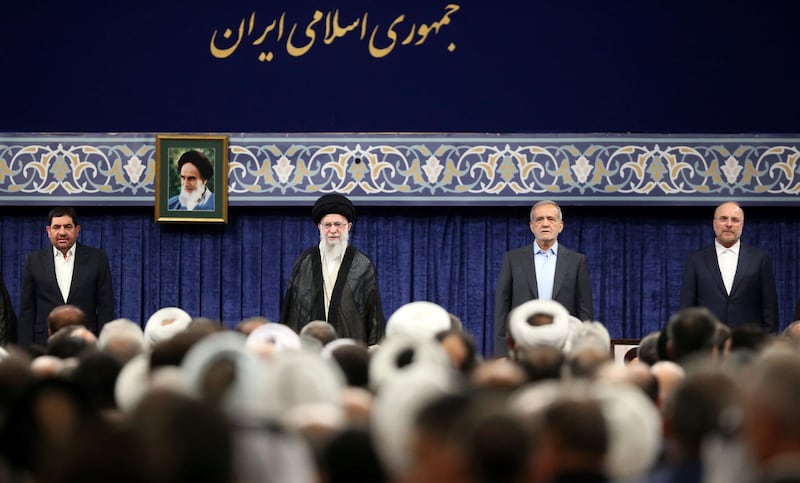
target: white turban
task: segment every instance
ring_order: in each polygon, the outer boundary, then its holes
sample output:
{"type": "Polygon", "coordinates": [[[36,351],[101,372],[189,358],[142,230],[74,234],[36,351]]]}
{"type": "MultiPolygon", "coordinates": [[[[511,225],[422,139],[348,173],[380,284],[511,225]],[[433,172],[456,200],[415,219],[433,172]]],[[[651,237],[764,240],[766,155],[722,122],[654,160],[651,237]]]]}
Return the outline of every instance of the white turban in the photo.
{"type": "Polygon", "coordinates": [[[286,325],[278,323],[266,323],[254,329],[246,339],[246,347],[251,350],[257,350],[262,346],[266,344],[272,346],[276,351],[293,350],[300,350],[302,346],[300,336],[286,325]]]}
{"type": "Polygon", "coordinates": [[[369,384],[371,388],[376,389],[403,372],[409,370],[413,367],[420,365],[449,368],[453,368],[449,358],[439,342],[432,338],[428,339],[417,339],[406,336],[399,335],[387,339],[385,343],[372,354],[369,365],[369,384]],[[410,363],[401,367],[399,359],[404,353],[409,353],[410,363]]]}
{"type": "Polygon", "coordinates": [[[147,348],[151,350],[159,342],[169,339],[178,333],[186,329],[191,321],[191,316],[183,310],[177,307],[167,307],[158,310],[149,318],[145,326],[144,335],[147,348]]]}
{"type": "Polygon", "coordinates": [[[149,385],[149,355],[142,353],[133,358],[123,367],[118,376],[115,385],[115,399],[118,407],[123,413],[127,413],[133,410],[146,392],[149,385]]]}
{"type": "Polygon", "coordinates": [[[432,400],[443,395],[456,393],[460,389],[459,382],[452,369],[445,366],[421,364],[412,364],[410,368],[399,373],[380,387],[374,401],[371,423],[376,451],[391,475],[396,477],[403,474],[408,470],[413,458],[411,443],[415,419],[419,410],[432,400]]]}
{"type": "Polygon", "coordinates": [[[203,386],[209,370],[218,362],[228,360],[235,366],[235,374],[231,386],[227,388],[222,398],[223,407],[229,417],[244,423],[253,422],[262,422],[272,415],[264,395],[264,386],[269,379],[270,374],[264,362],[245,349],[245,335],[236,332],[226,331],[212,334],[197,342],[187,353],[182,363],[187,386],[194,396],[203,397],[203,386]]]}
{"type": "Polygon", "coordinates": [[[418,339],[433,339],[438,332],[449,330],[451,326],[450,315],[445,309],[435,303],[423,301],[417,301],[403,305],[392,314],[387,322],[385,333],[387,339],[398,336],[403,336],[418,339]]]}
{"type": "Polygon", "coordinates": [[[510,333],[516,345],[523,347],[550,346],[562,349],[569,333],[570,324],[569,313],[562,305],[555,301],[534,299],[521,304],[510,312],[508,324],[510,333]],[[552,324],[533,326],[528,323],[528,319],[538,314],[544,314],[552,317],[552,324]]]}
{"type": "Polygon", "coordinates": [[[644,476],[656,461],[662,444],[661,418],[655,406],[640,389],[628,384],[599,383],[595,384],[595,394],[601,404],[602,411],[608,425],[609,446],[606,458],[607,474],[615,481],[635,481],[644,476]]]}
{"type": "Polygon", "coordinates": [[[324,413],[327,420],[336,419],[327,417],[333,414],[339,414],[339,419],[344,420],[344,414],[341,404],[341,394],[346,385],[345,375],[334,361],[325,359],[316,353],[296,350],[282,352],[265,364],[267,368],[265,380],[266,384],[259,387],[262,403],[268,412],[267,416],[272,420],[297,423],[297,418],[310,411],[318,415],[324,413]]]}

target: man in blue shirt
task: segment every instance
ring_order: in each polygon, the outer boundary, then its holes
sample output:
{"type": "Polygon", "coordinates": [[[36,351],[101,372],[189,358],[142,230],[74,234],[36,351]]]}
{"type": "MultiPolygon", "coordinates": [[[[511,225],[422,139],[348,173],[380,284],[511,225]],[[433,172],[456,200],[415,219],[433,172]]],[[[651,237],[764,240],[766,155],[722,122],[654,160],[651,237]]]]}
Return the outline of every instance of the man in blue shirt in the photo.
{"type": "Polygon", "coordinates": [[[507,354],[507,318],[510,311],[528,300],[537,299],[552,299],[564,306],[571,315],[583,321],[593,319],[592,293],[585,256],[558,244],[557,238],[563,229],[563,219],[561,209],[555,201],[545,200],[535,204],[531,210],[529,227],[535,238],[534,242],[524,247],[509,251],[505,254],[498,280],[495,299],[494,336],[494,354],[500,356],[507,354]]]}

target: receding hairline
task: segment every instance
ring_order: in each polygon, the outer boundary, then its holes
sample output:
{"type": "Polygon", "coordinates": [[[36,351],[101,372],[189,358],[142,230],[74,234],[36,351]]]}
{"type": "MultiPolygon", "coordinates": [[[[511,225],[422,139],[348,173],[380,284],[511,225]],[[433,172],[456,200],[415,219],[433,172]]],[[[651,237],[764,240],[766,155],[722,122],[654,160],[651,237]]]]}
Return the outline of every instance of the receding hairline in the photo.
{"type": "Polygon", "coordinates": [[[732,205],[739,209],[740,212],[741,210],[742,215],[742,219],[744,219],[744,211],[741,205],[736,201],[727,201],[715,207],[714,213],[714,217],[716,218],[718,211],[724,206],[728,205],[732,205]]]}
{"type": "Polygon", "coordinates": [[[529,217],[530,221],[533,221],[533,213],[536,208],[543,206],[553,206],[556,208],[558,216],[558,221],[563,221],[563,216],[561,208],[558,203],[552,200],[541,200],[533,205],[530,211],[529,217]]]}

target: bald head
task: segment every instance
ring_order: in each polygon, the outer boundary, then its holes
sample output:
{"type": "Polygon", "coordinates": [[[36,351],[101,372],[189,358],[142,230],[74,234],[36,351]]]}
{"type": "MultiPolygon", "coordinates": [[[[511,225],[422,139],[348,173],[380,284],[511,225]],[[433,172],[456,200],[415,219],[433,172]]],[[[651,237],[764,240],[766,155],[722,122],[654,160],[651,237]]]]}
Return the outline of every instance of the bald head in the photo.
{"type": "Polygon", "coordinates": [[[86,326],[88,321],[86,314],[79,307],[72,305],[61,305],[52,309],[47,318],[48,328],[49,335],[53,335],[61,329],[68,326],[86,326]]]}

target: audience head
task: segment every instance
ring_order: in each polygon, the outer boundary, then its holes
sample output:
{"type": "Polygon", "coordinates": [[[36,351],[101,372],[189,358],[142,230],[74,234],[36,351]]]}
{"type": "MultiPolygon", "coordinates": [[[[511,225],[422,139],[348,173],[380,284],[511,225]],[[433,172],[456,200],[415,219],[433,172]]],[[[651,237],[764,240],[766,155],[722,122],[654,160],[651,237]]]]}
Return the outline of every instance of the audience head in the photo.
{"type": "Polygon", "coordinates": [[[334,340],[338,337],[335,329],[332,324],[321,320],[315,320],[317,321],[312,321],[303,326],[300,332],[300,336],[310,336],[319,341],[323,347],[334,340]]]}
{"type": "Polygon", "coordinates": [[[577,317],[570,316],[570,324],[568,337],[564,347],[565,352],[570,353],[577,353],[584,349],[594,349],[601,352],[610,353],[611,347],[611,338],[609,333],[605,326],[601,323],[596,321],[588,321],[582,322],[577,317]]]}
{"type": "Polygon", "coordinates": [[[513,309],[508,315],[508,325],[509,349],[513,351],[520,347],[534,347],[542,345],[552,346],[560,349],[563,348],[569,334],[570,320],[568,311],[556,301],[535,299],[524,303],[513,309]]]}
{"type": "Polygon", "coordinates": [[[719,320],[707,309],[700,306],[682,309],[672,316],[667,325],[667,348],[672,360],[680,363],[690,356],[701,356],[712,353],[719,320]]]}
{"type": "Polygon", "coordinates": [[[77,325],[69,325],[61,329],[50,337],[47,344],[47,354],[63,359],[76,357],[82,353],[96,348],[96,338],[86,327],[77,325]]]}
{"type": "Polygon", "coordinates": [[[800,320],[796,320],[790,324],[783,330],[782,335],[791,339],[796,340],[800,340],[800,320]]]}
{"type": "Polygon", "coordinates": [[[800,457],[800,384],[800,354],[794,350],[778,350],[766,353],[763,358],[745,378],[745,413],[743,433],[751,454],[758,466],[762,469],[768,467],[771,463],[797,461],[800,457]]]}
{"type": "Polygon", "coordinates": [[[233,473],[233,444],[230,426],[220,409],[209,403],[170,391],[154,391],[144,396],[131,417],[131,426],[144,452],[142,464],[148,477],[147,481],[162,483],[199,481],[211,483],[230,483],[233,473]]]}
{"type": "Polygon", "coordinates": [[[272,358],[277,352],[301,350],[301,340],[298,334],[286,325],[275,323],[268,323],[260,326],[253,330],[246,338],[246,347],[250,350],[265,358],[272,358]]]}
{"type": "Polygon", "coordinates": [[[688,461],[695,460],[701,456],[701,448],[706,439],[715,435],[730,435],[736,428],[741,412],[738,389],[735,383],[727,376],[719,372],[700,372],[684,377],[666,401],[662,411],[668,436],[675,444],[675,458],[688,461]]]}
{"type": "Polygon", "coordinates": [[[257,316],[244,319],[235,326],[234,330],[247,336],[254,330],[260,326],[266,324],[273,323],[268,319],[261,316],[257,316]]]}
{"type": "Polygon", "coordinates": [[[665,361],[658,362],[651,367],[651,372],[657,380],[659,389],[658,402],[658,406],[662,407],[664,403],[671,395],[680,382],[685,376],[685,372],[681,366],[671,361],[665,361]]]}
{"type": "Polygon", "coordinates": [[[521,347],[515,351],[515,355],[516,361],[519,365],[526,373],[528,382],[538,382],[544,380],[560,380],[562,373],[562,369],[566,361],[566,358],[563,352],[557,348],[552,346],[538,346],[529,348],[521,347]]]}
{"type": "Polygon", "coordinates": [[[535,465],[536,472],[546,481],[555,480],[568,474],[605,475],[605,460],[610,445],[609,429],[600,403],[592,398],[559,398],[543,409],[536,432],[535,465]]]}
{"type": "Polygon", "coordinates": [[[99,350],[111,354],[116,357],[124,364],[140,353],[145,350],[145,344],[144,333],[141,327],[136,323],[128,319],[122,319],[114,320],[105,324],[102,328],[98,337],[97,346],[99,350]]]}
{"type": "Polygon", "coordinates": [[[343,373],[346,379],[348,386],[356,387],[367,388],[369,384],[369,371],[370,355],[368,349],[364,344],[351,339],[337,339],[337,340],[325,346],[322,352],[323,357],[331,359],[336,362],[343,373]]]}
{"type": "Polygon", "coordinates": [[[451,329],[451,321],[450,314],[443,308],[435,303],[424,301],[416,301],[404,305],[397,309],[388,319],[385,332],[387,340],[396,337],[402,337],[416,339],[427,339],[431,340],[440,332],[451,329]]]}
{"type": "Polygon", "coordinates": [[[47,317],[48,333],[51,336],[63,328],[69,326],[86,326],[88,321],[87,317],[83,310],[76,306],[72,305],[61,305],[52,309],[47,317]]]}
{"type": "Polygon", "coordinates": [[[753,324],[745,324],[731,329],[727,351],[731,352],[739,350],[752,351],[757,352],[769,341],[769,334],[760,326],[753,324]]]}
{"type": "Polygon", "coordinates": [[[170,338],[187,328],[192,319],[188,313],[177,307],[165,307],[155,312],[148,320],[145,326],[144,332],[145,344],[148,349],[155,347],[157,343],[170,338]]]}
{"type": "Polygon", "coordinates": [[[448,355],[452,363],[454,368],[463,374],[467,375],[475,368],[478,363],[478,359],[476,345],[474,339],[469,333],[452,329],[436,334],[436,338],[448,355]]]}
{"type": "Polygon", "coordinates": [[[639,361],[651,366],[659,360],[657,344],[661,333],[660,330],[647,335],[640,341],[637,352],[637,356],[639,361]]]}

